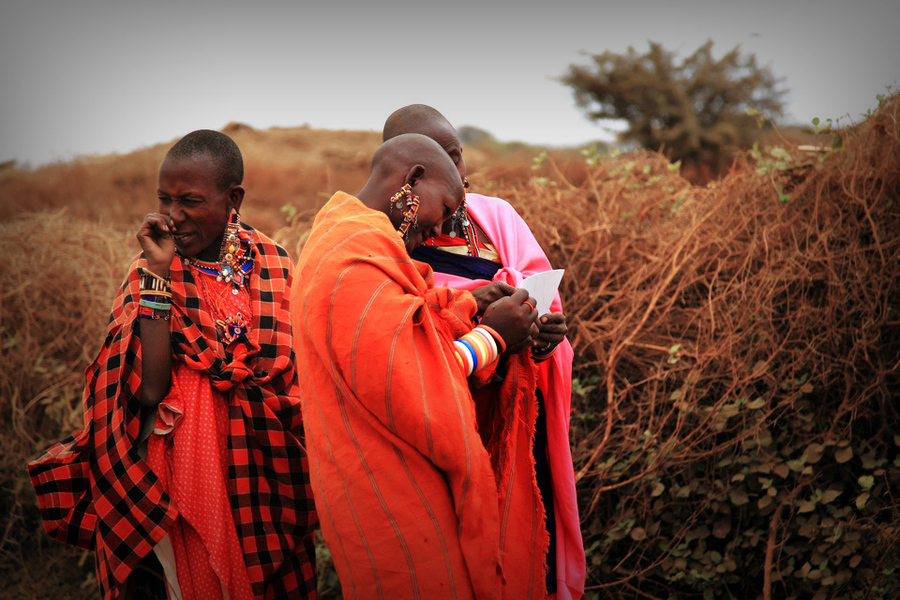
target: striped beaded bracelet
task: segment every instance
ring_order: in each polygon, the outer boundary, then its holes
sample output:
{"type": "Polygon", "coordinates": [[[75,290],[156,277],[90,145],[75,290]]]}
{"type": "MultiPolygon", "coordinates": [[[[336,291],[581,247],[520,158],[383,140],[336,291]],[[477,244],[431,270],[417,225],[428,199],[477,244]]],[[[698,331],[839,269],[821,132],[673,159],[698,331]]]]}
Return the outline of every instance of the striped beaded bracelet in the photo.
{"type": "Polygon", "coordinates": [[[168,320],[171,307],[170,298],[157,296],[151,296],[152,300],[147,297],[142,296],[139,302],[138,313],[139,317],[148,319],[157,320],[161,319],[168,320]]]}
{"type": "Polygon", "coordinates": [[[503,350],[505,345],[499,335],[487,326],[479,325],[460,338],[454,341],[454,345],[457,360],[465,372],[467,377],[473,373],[495,362],[503,350]]]}

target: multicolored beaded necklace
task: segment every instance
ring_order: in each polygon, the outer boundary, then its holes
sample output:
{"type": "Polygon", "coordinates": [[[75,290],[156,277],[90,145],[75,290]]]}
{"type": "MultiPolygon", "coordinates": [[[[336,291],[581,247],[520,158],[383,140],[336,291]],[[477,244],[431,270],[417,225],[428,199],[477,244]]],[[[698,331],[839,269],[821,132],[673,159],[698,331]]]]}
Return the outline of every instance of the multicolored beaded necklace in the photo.
{"type": "Polygon", "coordinates": [[[246,317],[241,310],[229,315],[229,303],[233,306],[236,302],[228,300],[228,292],[235,297],[243,290],[249,295],[249,275],[253,268],[253,262],[250,233],[240,227],[239,215],[235,211],[229,219],[223,239],[218,262],[201,261],[195,258],[185,258],[185,262],[198,273],[196,278],[205,301],[212,313],[224,343],[228,344],[249,331],[252,320],[252,302],[247,301],[248,313],[246,317]],[[205,280],[206,276],[216,277],[217,281],[232,284],[228,286],[222,286],[221,294],[213,295],[208,292],[205,280]]]}

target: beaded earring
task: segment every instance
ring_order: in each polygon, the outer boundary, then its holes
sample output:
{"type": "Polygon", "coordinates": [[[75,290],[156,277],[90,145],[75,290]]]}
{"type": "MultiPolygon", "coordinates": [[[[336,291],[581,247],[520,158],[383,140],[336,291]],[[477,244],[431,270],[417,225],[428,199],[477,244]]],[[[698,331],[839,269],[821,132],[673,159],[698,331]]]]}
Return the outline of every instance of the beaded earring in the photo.
{"type": "Polygon", "coordinates": [[[457,210],[451,215],[450,220],[451,230],[448,236],[454,238],[458,236],[457,230],[464,232],[469,225],[469,222],[466,203],[464,199],[457,210]]]}
{"type": "Polygon", "coordinates": [[[232,283],[232,293],[236,295],[252,265],[252,261],[248,253],[249,245],[249,237],[240,226],[240,214],[233,209],[226,226],[218,261],[216,265],[217,274],[217,280],[232,283]]]}
{"type": "Polygon", "coordinates": [[[397,233],[406,240],[410,226],[414,229],[418,228],[417,217],[417,213],[419,206],[419,200],[418,196],[412,193],[411,185],[407,183],[391,198],[389,212],[392,214],[394,208],[403,209],[405,203],[406,210],[402,214],[402,220],[397,233]]]}
{"type": "Polygon", "coordinates": [[[465,200],[464,200],[458,209],[453,214],[450,219],[451,229],[448,237],[455,238],[459,236],[458,231],[461,231],[466,240],[467,254],[475,257],[479,257],[477,234],[473,224],[469,217],[465,200]]]}

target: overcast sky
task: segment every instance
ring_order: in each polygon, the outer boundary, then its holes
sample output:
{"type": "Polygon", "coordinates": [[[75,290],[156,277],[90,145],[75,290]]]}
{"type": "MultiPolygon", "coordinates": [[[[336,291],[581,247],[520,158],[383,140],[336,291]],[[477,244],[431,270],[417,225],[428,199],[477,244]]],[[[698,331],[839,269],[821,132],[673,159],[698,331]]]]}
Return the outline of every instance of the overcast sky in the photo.
{"type": "Polygon", "coordinates": [[[197,128],[220,129],[233,120],[262,129],[276,126],[379,131],[388,113],[413,101],[433,105],[457,126],[470,125],[487,130],[500,140],[568,146],[613,136],[608,130],[587,120],[575,105],[571,90],[557,81],[571,63],[587,63],[584,53],[623,52],[630,46],[643,53],[651,40],[685,58],[710,38],[717,58],[737,45],[784,80],[790,122],[807,124],[815,117],[857,122],[900,77],[900,0],[755,0],[607,1],[549,0],[430,2],[367,1],[279,2],[76,0],[13,0],[0,11],[0,160],[14,159],[31,166],[84,154],[124,153],[174,139],[197,128]]]}

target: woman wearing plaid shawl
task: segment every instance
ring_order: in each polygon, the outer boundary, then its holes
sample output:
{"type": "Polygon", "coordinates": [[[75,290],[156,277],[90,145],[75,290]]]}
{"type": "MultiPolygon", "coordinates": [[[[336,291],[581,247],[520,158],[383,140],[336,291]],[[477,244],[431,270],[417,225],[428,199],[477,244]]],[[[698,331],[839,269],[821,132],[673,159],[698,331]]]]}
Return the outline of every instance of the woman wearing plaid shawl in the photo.
{"type": "Polygon", "coordinates": [[[292,345],[289,305],[292,265],[287,253],[263,234],[241,223],[237,215],[244,197],[242,156],[231,138],[218,132],[201,129],[185,136],[169,150],[159,170],[159,212],[147,215],[137,234],[143,252],[133,263],[115,301],[105,342],[95,362],[86,371],[84,430],[47,450],[29,466],[47,531],[56,539],[93,550],[103,599],[146,597],[256,599],[316,597],[313,531],[317,523],[311,495],[292,345]]]}

